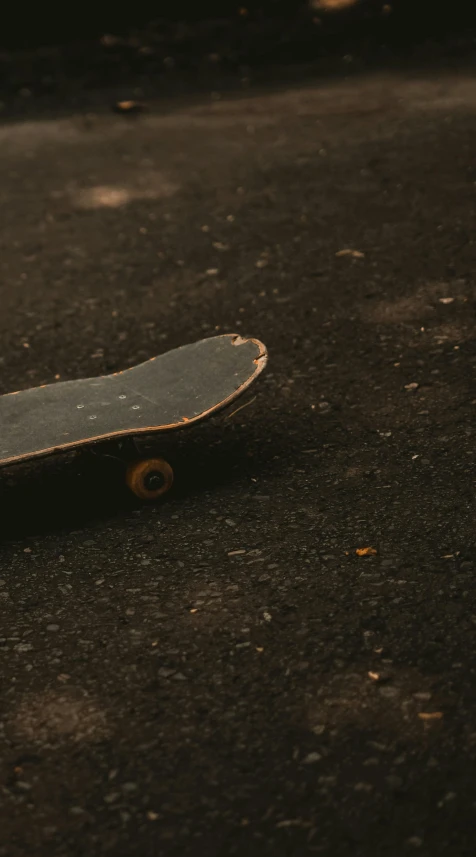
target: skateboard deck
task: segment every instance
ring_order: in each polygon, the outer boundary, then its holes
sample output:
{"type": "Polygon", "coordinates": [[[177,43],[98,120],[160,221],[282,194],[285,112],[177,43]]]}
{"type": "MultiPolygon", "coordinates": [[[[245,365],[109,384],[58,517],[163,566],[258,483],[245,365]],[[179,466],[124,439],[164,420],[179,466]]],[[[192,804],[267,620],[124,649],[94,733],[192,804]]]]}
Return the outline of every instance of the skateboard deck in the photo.
{"type": "Polygon", "coordinates": [[[235,334],[225,334],[180,347],[121,372],[103,376],[55,383],[0,396],[0,466],[110,439],[180,429],[210,416],[232,402],[248,388],[266,365],[267,355],[265,346],[256,339],[247,339],[235,334]]]}

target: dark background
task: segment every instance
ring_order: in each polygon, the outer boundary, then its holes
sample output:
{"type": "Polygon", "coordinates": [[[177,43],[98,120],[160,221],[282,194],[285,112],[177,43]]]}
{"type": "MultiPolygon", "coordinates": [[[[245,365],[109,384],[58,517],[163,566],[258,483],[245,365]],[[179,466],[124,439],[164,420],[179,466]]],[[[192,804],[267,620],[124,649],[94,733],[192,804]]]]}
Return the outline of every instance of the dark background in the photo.
{"type": "Polygon", "coordinates": [[[412,58],[420,61],[439,58],[455,59],[472,52],[476,35],[476,13],[472,3],[399,0],[358,0],[344,8],[329,8],[330,0],[314,3],[285,0],[269,0],[265,2],[220,2],[136,3],[129,9],[77,4],[66,5],[58,12],[42,4],[26,8],[20,4],[5,15],[0,34],[0,84],[5,92],[30,86],[36,94],[56,91],[60,88],[59,78],[80,78],[86,88],[117,82],[131,75],[158,77],[173,68],[192,72],[211,61],[226,71],[240,70],[244,65],[261,66],[271,63],[300,63],[352,54],[352,61],[373,64],[412,58]]]}
{"type": "Polygon", "coordinates": [[[371,31],[378,37],[387,38],[403,43],[447,35],[475,24],[475,11],[470,2],[433,2],[429,0],[392,0],[387,4],[379,0],[362,0],[343,8],[329,8],[325,3],[319,8],[301,0],[274,0],[251,2],[192,2],[143,2],[132,4],[130,8],[107,8],[105,4],[64,4],[63,8],[54,12],[48,4],[36,4],[34,8],[26,8],[20,4],[8,12],[8,19],[4,18],[0,42],[3,47],[35,47],[42,44],[53,44],[69,41],[99,38],[105,31],[127,36],[135,28],[145,28],[153,22],[188,22],[201,23],[212,20],[230,23],[239,18],[252,27],[271,19],[295,23],[317,16],[321,17],[328,32],[352,30],[354,35],[362,34],[364,30],[371,31]],[[382,14],[383,6],[390,6],[390,11],[382,14]]]}

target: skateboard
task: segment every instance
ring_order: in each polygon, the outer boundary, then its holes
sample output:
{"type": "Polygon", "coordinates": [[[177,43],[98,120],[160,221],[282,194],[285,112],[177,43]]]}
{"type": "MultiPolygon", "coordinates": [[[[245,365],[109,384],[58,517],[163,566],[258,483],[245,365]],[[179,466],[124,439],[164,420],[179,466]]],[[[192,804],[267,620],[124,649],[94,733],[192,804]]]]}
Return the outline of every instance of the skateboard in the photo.
{"type": "MultiPolygon", "coordinates": [[[[260,341],[235,334],[223,334],[180,347],[126,370],[108,375],[55,383],[0,396],[0,466],[109,441],[120,443],[125,439],[185,428],[207,418],[233,402],[250,386],[265,367],[267,360],[267,350],[260,341]]],[[[173,472],[169,463],[160,458],[126,459],[126,483],[136,496],[144,500],[154,500],[168,491],[173,483],[173,472]]]]}

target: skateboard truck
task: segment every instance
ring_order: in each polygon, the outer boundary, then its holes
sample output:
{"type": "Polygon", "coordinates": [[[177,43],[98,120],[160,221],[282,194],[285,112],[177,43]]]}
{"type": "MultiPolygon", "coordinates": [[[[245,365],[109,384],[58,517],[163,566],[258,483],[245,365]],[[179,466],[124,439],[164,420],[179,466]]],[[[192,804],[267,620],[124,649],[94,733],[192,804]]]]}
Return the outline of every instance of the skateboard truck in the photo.
{"type": "Polygon", "coordinates": [[[173,485],[174,477],[173,470],[170,464],[162,458],[144,456],[141,452],[134,437],[126,437],[118,440],[101,443],[96,450],[94,446],[82,450],[94,458],[107,458],[121,463],[125,471],[125,482],[128,488],[140,499],[146,501],[154,501],[169,491],[173,485]]]}

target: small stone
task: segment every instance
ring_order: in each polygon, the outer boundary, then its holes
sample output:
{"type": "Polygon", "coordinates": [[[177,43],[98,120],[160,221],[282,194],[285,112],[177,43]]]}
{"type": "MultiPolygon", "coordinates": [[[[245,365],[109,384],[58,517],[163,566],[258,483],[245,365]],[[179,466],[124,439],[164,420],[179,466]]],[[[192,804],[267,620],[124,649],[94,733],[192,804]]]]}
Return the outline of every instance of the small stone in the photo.
{"type": "Polygon", "coordinates": [[[421,847],[423,844],[423,839],[417,836],[413,836],[407,839],[407,844],[417,848],[421,847]]]}
{"type": "Polygon", "coordinates": [[[379,687],[379,694],[385,698],[392,699],[398,697],[400,692],[398,688],[390,686],[385,686],[379,687]]]}
{"type": "Polygon", "coordinates": [[[123,792],[130,793],[137,791],[138,787],[136,783],[132,782],[127,782],[122,785],[122,788],[123,792]]]}
{"type": "Polygon", "coordinates": [[[105,795],[104,800],[107,804],[111,804],[115,802],[120,796],[120,792],[112,792],[105,795]]]}
{"type": "Polygon", "coordinates": [[[302,761],[302,764],[313,764],[321,760],[322,756],[317,752],[312,752],[305,756],[302,761]]]}
{"type": "Polygon", "coordinates": [[[354,790],[360,792],[369,792],[373,790],[373,786],[369,783],[363,782],[359,782],[354,785],[354,790]]]}
{"type": "Polygon", "coordinates": [[[50,632],[56,632],[60,630],[60,626],[56,624],[49,624],[46,626],[46,630],[50,632]]]}
{"type": "Polygon", "coordinates": [[[404,386],[404,388],[408,391],[413,391],[417,389],[418,389],[419,385],[417,382],[412,382],[404,386]]]}
{"type": "Polygon", "coordinates": [[[315,726],[311,727],[311,731],[316,735],[318,736],[323,734],[326,728],[325,724],[316,724],[315,726]]]}
{"type": "Polygon", "coordinates": [[[158,670],[158,675],[163,678],[169,678],[175,674],[176,670],[164,667],[163,667],[158,670]]]}
{"type": "Polygon", "coordinates": [[[368,746],[373,748],[382,752],[386,752],[389,749],[387,745],[380,742],[370,740],[367,743],[368,746]]]}
{"type": "MultiPolygon", "coordinates": [[[[380,685],[385,684],[391,681],[393,676],[392,673],[387,670],[379,670],[377,671],[370,671],[367,676],[380,685]]],[[[386,659],[382,659],[382,663],[385,663],[386,659]]]]}
{"type": "Polygon", "coordinates": [[[28,652],[33,650],[34,646],[30,643],[19,643],[14,646],[14,650],[20,653],[28,652]]]}
{"type": "Polygon", "coordinates": [[[445,796],[438,803],[438,807],[440,808],[444,806],[445,804],[450,802],[456,799],[457,796],[455,792],[447,792],[445,796]]]}

